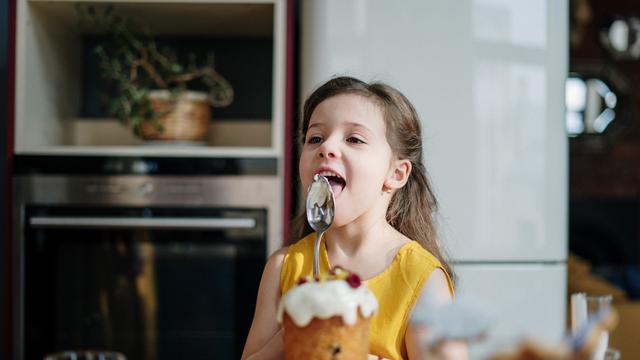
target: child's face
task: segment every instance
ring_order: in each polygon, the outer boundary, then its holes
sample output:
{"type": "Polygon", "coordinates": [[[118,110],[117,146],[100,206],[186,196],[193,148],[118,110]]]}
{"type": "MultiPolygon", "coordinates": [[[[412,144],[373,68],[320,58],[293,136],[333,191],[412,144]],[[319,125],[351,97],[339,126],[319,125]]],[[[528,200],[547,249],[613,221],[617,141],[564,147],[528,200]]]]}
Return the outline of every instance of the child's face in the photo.
{"type": "Polygon", "coordinates": [[[317,106],[311,116],[300,158],[299,171],[303,190],[307,189],[316,173],[324,174],[330,180],[336,201],[336,214],[333,226],[343,226],[370,212],[375,208],[380,209],[383,187],[391,171],[392,150],[386,139],[386,127],[381,109],[369,99],[355,94],[343,94],[326,99],[317,106]]]}

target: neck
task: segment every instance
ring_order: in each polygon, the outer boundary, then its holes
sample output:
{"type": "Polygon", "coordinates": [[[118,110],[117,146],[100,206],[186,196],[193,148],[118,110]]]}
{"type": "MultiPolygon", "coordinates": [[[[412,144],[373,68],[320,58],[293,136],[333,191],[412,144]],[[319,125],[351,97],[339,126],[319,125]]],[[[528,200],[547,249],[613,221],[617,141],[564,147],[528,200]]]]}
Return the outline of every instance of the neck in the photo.
{"type": "Polygon", "coordinates": [[[395,231],[387,222],[385,218],[381,218],[376,221],[366,221],[358,220],[343,226],[330,229],[325,235],[327,249],[337,250],[348,256],[352,256],[368,248],[375,248],[384,242],[389,241],[395,231]]]}
{"type": "Polygon", "coordinates": [[[386,213],[390,199],[385,198],[369,210],[347,224],[340,226],[333,226],[325,233],[327,250],[335,250],[347,256],[351,256],[374,249],[383,244],[396,238],[394,235],[399,233],[386,221],[386,213]]]}

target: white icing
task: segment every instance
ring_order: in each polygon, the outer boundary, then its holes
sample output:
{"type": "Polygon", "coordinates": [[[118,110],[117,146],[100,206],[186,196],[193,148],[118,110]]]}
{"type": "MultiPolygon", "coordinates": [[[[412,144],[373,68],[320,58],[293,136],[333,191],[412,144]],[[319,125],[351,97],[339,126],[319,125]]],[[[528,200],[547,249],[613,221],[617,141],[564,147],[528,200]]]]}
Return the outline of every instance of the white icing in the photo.
{"type": "Polygon", "coordinates": [[[368,356],[368,360],[386,360],[388,359],[375,355],[369,354],[368,356]]]}
{"type": "Polygon", "coordinates": [[[358,318],[357,314],[358,308],[362,317],[369,317],[377,312],[378,304],[376,299],[372,292],[363,284],[357,288],[352,288],[345,280],[333,280],[321,282],[308,282],[293,288],[284,295],[279,304],[277,314],[277,319],[281,324],[285,310],[297,327],[303,327],[309,324],[313,318],[327,319],[336,316],[341,316],[344,323],[350,325],[354,325],[358,318]]]}

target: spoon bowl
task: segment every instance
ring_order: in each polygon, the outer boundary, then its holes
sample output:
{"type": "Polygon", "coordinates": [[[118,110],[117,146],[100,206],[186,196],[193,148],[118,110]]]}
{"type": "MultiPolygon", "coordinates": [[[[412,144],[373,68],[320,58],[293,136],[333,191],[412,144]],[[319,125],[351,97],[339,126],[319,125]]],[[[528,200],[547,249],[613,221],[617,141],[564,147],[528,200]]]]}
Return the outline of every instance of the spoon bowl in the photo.
{"type": "Polygon", "coordinates": [[[323,176],[316,174],[313,182],[308,189],[306,201],[306,215],[308,223],[316,232],[316,240],[314,248],[314,276],[318,276],[319,272],[319,250],[322,236],[327,229],[332,225],[335,214],[335,202],[333,193],[329,181],[323,176]]]}

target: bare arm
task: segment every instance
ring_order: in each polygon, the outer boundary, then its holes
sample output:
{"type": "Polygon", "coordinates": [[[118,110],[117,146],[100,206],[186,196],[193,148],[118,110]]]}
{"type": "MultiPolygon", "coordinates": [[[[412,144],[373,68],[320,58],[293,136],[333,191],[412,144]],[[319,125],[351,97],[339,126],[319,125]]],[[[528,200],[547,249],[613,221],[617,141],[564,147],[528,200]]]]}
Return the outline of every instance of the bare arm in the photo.
{"type": "MultiPolygon", "coordinates": [[[[410,325],[405,338],[408,356],[410,360],[418,360],[432,358],[451,360],[459,360],[468,359],[468,348],[465,342],[459,341],[448,341],[444,343],[437,349],[437,353],[431,354],[426,354],[425,349],[420,348],[420,338],[427,335],[428,329],[410,325]]],[[[452,302],[452,295],[449,289],[448,281],[443,270],[436,268],[432,273],[424,286],[418,303],[424,303],[428,297],[430,303],[437,306],[441,305],[446,306],[452,302]]]]}
{"type": "Polygon", "coordinates": [[[284,257],[288,248],[283,248],[270,256],[263,272],[258,292],[254,316],[241,359],[246,360],[279,359],[283,358],[283,351],[282,330],[276,319],[276,314],[278,302],[280,298],[280,274],[284,257]]]}

